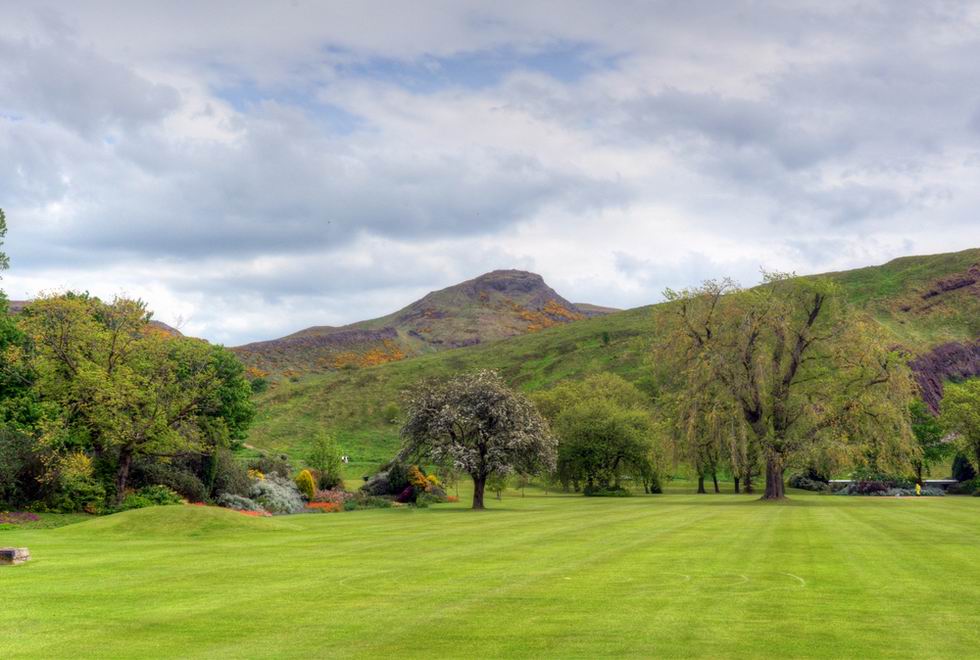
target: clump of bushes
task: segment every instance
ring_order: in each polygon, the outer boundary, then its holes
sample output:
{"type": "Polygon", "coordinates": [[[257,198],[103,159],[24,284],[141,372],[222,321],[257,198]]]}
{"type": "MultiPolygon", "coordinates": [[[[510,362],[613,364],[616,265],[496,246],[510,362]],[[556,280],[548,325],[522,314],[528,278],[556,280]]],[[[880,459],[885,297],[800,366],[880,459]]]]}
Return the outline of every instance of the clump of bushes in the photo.
{"type": "Polygon", "coordinates": [[[788,485],[793,488],[817,492],[828,492],[831,488],[829,482],[818,480],[806,474],[798,474],[790,477],[788,481],[788,485]]]}
{"type": "Polygon", "coordinates": [[[293,469],[289,461],[287,456],[283,454],[278,456],[267,455],[254,459],[248,464],[248,468],[259,471],[264,475],[277,475],[282,478],[289,479],[293,473],[293,469]]]}
{"type": "Polygon", "coordinates": [[[975,477],[969,480],[961,482],[950,487],[947,492],[950,494],[965,495],[980,495],[980,478],[975,477]]]}
{"type": "Polygon", "coordinates": [[[249,496],[267,511],[274,514],[288,514],[301,512],[305,506],[302,496],[293,481],[276,473],[266,475],[265,479],[257,480],[253,482],[249,496]]]}
{"type": "Polygon", "coordinates": [[[583,487],[583,495],[590,497],[628,497],[632,495],[631,491],[621,486],[587,486],[583,487]]]}
{"type": "Polygon", "coordinates": [[[255,501],[243,496],[229,493],[225,493],[218,497],[216,502],[219,506],[238,511],[245,511],[261,513],[265,513],[265,509],[255,501]]]}
{"type": "Polygon", "coordinates": [[[427,495],[425,506],[431,503],[448,501],[448,497],[437,476],[433,474],[427,475],[416,465],[408,465],[395,461],[387,470],[381,471],[367,480],[360,492],[376,497],[393,497],[395,502],[402,503],[418,503],[419,496],[423,494],[427,495]]]}
{"type": "Polygon", "coordinates": [[[118,506],[112,510],[116,512],[158,506],[174,505],[183,503],[183,498],[173,490],[163,485],[151,485],[126,495],[118,506]]]}

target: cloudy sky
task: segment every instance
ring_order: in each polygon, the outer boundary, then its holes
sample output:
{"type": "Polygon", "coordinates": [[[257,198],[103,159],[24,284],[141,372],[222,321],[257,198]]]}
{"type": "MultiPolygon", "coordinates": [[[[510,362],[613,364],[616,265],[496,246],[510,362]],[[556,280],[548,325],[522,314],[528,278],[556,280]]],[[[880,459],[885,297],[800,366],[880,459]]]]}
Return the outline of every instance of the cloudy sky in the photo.
{"type": "Polygon", "coordinates": [[[496,268],[533,269],[571,300],[627,307],[658,301],[662,289],[727,274],[752,284],[760,266],[809,273],[880,263],[904,254],[950,251],[980,246],[980,4],[972,2],[572,2],[241,2],[0,2],[0,206],[8,216],[11,267],[0,284],[13,300],[65,288],[143,297],[166,322],[180,323],[183,331],[232,345],[277,336],[312,324],[339,324],[390,313],[425,293],[496,268]]]}

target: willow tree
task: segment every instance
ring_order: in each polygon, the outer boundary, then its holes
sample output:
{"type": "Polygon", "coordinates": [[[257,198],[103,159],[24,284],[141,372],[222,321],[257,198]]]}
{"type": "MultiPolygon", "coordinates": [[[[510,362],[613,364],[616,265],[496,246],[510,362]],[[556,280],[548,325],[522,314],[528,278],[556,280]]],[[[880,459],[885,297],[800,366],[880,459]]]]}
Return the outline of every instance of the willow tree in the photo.
{"type": "Polygon", "coordinates": [[[664,292],[671,303],[663,331],[667,338],[661,359],[674,362],[677,372],[698,379],[704,373],[745,423],[765,460],[766,482],[764,499],[784,498],[784,471],[791,462],[812,454],[819,446],[847,448],[853,458],[879,466],[901,465],[914,450],[907,411],[913,389],[903,355],[892,349],[879,326],[845,305],[835,284],[825,279],[795,277],[767,272],[762,285],[745,291],[731,280],[707,281],[700,288],[664,292]]]}
{"type": "Polygon", "coordinates": [[[413,455],[466,472],[472,477],[474,486],[472,509],[483,509],[485,487],[492,476],[504,476],[513,472],[532,474],[544,469],[553,469],[555,463],[556,443],[547,423],[528,399],[508,388],[500,376],[494,371],[485,370],[471,374],[461,375],[444,382],[425,382],[417,388],[407,407],[407,419],[401,431],[405,442],[401,456],[413,455]]]}

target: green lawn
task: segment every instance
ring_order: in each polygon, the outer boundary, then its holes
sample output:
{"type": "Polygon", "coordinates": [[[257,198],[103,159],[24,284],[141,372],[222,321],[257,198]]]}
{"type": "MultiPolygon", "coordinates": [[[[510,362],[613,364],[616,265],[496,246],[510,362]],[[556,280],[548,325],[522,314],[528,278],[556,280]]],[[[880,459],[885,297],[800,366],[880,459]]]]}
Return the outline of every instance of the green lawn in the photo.
{"type": "Polygon", "coordinates": [[[796,493],[786,504],[765,504],[749,496],[676,494],[618,499],[538,495],[490,500],[490,511],[475,514],[461,505],[257,519],[218,509],[171,507],[134,511],[56,529],[0,530],[0,545],[28,545],[35,559],[22,567],[0,567],[0,602],[3,612],[0,658],[101,657],[597,657],[631,656],[774,657],[961,657],[980,653],[980,498],[847,498],[796,493]]]}

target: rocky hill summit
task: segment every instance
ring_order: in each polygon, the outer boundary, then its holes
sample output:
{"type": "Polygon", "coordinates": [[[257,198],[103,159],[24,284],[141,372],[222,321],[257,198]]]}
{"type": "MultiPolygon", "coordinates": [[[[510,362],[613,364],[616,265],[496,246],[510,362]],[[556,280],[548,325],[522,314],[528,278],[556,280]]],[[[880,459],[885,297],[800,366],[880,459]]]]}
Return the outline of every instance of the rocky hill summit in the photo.
{"type": "Polygon", "coordinates": [[[380,318],[339,327],[315,326],[279,339],[253,343],[233,349],[247,364],[262,371],[283,372],[325,371],[375,365],[399,360],[412,355],[491,342],[607,313],[609,308],[571,303],[547,285],[541,275],[521,270],[496,270],[473,279],[430,293],[393,314],[380,318]]]}

